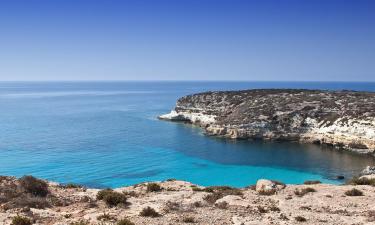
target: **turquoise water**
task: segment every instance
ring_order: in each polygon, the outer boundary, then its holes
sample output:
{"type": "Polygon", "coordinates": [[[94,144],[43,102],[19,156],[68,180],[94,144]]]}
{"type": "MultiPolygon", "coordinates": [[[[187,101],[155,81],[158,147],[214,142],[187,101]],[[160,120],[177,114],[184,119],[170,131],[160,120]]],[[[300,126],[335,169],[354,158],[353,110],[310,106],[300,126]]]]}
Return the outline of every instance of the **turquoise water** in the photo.
{"type": "Polygon", "coordinates": [[[340,152],[321,146],[290,143],[257,142],[245,141],[232,141],[203,136],[199,128],[188,125],[156,120],[157,116],[170,111],[178,98],[187,94],[211,90],[231,90],[255,88],[301,88],[346,89],[375,91],[375,83],[308,83],[286,82],[54,82],[1,82],[0,87],[0,174],[19,176],[30,174],[62,183],[73,182],[93,187],[116,187],[138,183],[144,181],[156,181],[171,178],[180,179],[203,185],[230,185],[240,187],[252,184],[259,178],[275,179],[288,183],[300,183],[309,179],[318,179],[328,183],[339,183],[332,178],[338,175],[350,176],[361,170],[367,165],[373,164],[375,159],[346,152],[340,152]]]}

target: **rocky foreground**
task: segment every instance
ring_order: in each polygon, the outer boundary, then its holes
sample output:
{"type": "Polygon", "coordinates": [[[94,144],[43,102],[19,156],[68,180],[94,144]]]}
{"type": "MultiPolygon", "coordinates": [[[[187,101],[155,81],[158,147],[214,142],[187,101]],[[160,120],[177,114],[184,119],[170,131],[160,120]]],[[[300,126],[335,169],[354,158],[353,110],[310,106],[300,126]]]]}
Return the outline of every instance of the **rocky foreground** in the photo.
{"type": "Polygon", "coordinates": [[[176,121],[183,121],[199,125],[204,128],[206,134],[216,136],[238,139],[259,139],[293,141],[330,145],[342,149],[346,149],[361,153],[374,154],[375,148],[375,92],[333,91],[285,89],[254,89],[256,90],[234,91],[208,92],[190,95],[178,99],[175,109],[171,113],[158,117],[162,119],[176,121]]]}
{"type": "Polygon", "coordinates": [[[352,180],[352,185],[343,185],[339,186],[324,184],[314,181],[309,181],[302,185],[285,185],[279,182],[264,180],[259,180],[256,185],[240,189],[222,186],[218,187],[202,187],[183,181],[170,180],[162,182],[150,183],[144,183],[132,186],[110,190],[87,189],[74,184],[62,185],[47,182],[28,176],[19,179],[4,176],[0,177],[0,224],[24,225],[37,224],[52,224],[85,225],[92,224],[103,225],[107,224],[126,225],[154,225],[161,224],[166,225],[189,224],[221,225],[230,224],[242,225],[279,224],[328,224],[332,225],[357,224],[375,224],[375,180],[373,175],[352,180]]]}

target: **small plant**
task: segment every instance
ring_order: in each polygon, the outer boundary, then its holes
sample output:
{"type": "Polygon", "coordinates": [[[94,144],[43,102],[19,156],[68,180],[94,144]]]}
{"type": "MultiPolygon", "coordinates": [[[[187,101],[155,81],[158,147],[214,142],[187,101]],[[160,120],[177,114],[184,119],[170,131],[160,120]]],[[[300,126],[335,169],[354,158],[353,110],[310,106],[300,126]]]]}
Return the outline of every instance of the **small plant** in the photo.
{"type": "Polygon", "coordinates": [[[116,217],[113,216],[109,214],[103,213],[103,214],[98,216],[97,219],[97,220],[102,221],[107,221],[116,220],[116,217]]]}
{"type": "Polygon", "coordinates": [[[106,189],[98,192],[97,197],[98,200],[103,200],[109,207],[113,207],[118,205],[121,204],[127,204],[127,197],[126,195],[122,193],[116,192],[110,189],[106,189]]]}
{"type": "Polygon", "coordinates": [[[213,204],[219,199],[223,197],[224,197],[222,193],[218,192],[214,193],[212,193],[207,195],[203,198],[204,200],[211,204],[213,204]]]}
{"type": "Polygon", "coordinates": [[[193,185],[192,190],[196,192],[200,192],[204,191],[204,189],[199,187],[194,186],[193,185]]]}
{"type": "Polygon", "coordinates": [[[257,206],[257,208],[260,214],[261,213],[266,213],[269,211],[267,209],[262,206],[257,206]]]}
{"type": "Polygon", "coordinates": [[[11,225],[31,225],[32,223],[30,219],[26,217],[23,217],[18,215],[14,217],[13,217],[11,225]]]}
{"type": "Polygon", "coordinates": [[[152,208],[148,206],[149,207],[143,208],[144,209],[140,212],[140,216],[147,217],[157,217],[161,216],[158,212],[154,211],[156,210],[152,208]]]}
{"type": "Polygon", "coordinates": [[[357,189],[354,188],[345,192],[345,195],[350,196],[363,196],[363,192],[357,189]]]}
{"type": "Polygon", "coordinates": [[[134,225],[136,224],[132,222],[128,219],[125,218],[120,220],[115,224],[118,225],[134,225]]]}
{"type": "Polygon", "coordinates": [[[70,223],[70,225],[89,225],[90,223],[88,221],[84,220],[80,220],[75,222],[70,223]]]}
{"type": "Polygon", "coordinates": [[[322,182],[318,180],[309,180],[304,182],[305,185],[310,185],[319,184],[322,182]]]}
{"type": "Polygon", "coordinates": [[[96,200],[103,200],[104,196],[106,196],[108,194],[113,192],[113,190],[111,189],[102,189],[104,190],[100,190],[97,194],[96,198],[98,199],[96,200]]]}
{"type": "Polygon", "coordinates": [[[270,189],[268,190],[262,190],[258,191],[258,194],[261,195],[268,196],[276,194],[276,190],[274,189],[270,189]]]}
{"type": "Polygon", "coordinates": [[[223,209],[227,209],[229,204],[227,203],[229,202],[223,201],[220,202],[214,205],[218,208],[223,209]]]}
{"type": "Polygon", "coordinates": [[[192,204],[192,205],[197,208],[202,207],[202,203],[199,201],[197,201],[192,204]]]}
{"type": "Polygon", "coordinates": [[[44,197],[49,193],[48,186],[47,182],[44,181],[36,178],[32,176],[23,176],[23,177],[19,179],[21,186],[26,192],[31,194],[35,196],[44,197]]]}
{"type": "Polygon", "coordinates": [[[159,184],[155,183],[148,183],[147,186],[147,192],[158,192],[162,190],[161,186],[159,184]]]}
{"type": "Polygon", "coordinates": [[[188,217],[185,217],[182,219],[184,223],[195,223],[195,221],[194,217],[190,216],[186,216],[188,217]]]}
{"type": "Polygon", "coordinates": [[[279,208],[276,206],[272,206],[268,209],[271,211],[276,212],[280,212],[281,211],[280,208],[279,208]]]}
{"type": "Polygon", "coordinates": [[[69,189],[82,188],[83,186],[78,184],[70,183],[63,185],[63,187],[69,189]]]}
{"type": "Polygon", "coordinates": [[[368,185],[375,186],[375,178],[371,179],[369,179],[365,177],[361,178],[357,177],[353,177],[352,179],[347,182],[347,184],[352,185],[368,185]]]}
{"type": "Polygon", "coordinates": [[[316,192],[317,191],[313,188],[307,187],[309,188],[304,188],[300,190],[301,189],[297,189],[294,191],[295,195],[299,196],[297,197],[302,197],[308,193],[316,192]]]}
{"type": "Polygon", "coordinates": [[[306,222],[307,220],[307,219],[301,216],[297,216],[296,218],[295,216],[295,220],[298,222],[306,222]]]}
{"type": "Polygon", "coordinates": [[[165,180],[169,182],[176,181],[176,179],[174,178],[168,178],[170,179],[165,180]]]}

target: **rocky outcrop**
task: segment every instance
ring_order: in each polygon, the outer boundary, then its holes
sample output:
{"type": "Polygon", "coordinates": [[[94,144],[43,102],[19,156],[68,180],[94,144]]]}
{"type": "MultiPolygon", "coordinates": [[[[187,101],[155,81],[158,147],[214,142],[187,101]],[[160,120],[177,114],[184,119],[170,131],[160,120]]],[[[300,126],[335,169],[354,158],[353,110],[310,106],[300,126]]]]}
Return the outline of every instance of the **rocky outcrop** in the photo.
{"type": "Polygon", "coordinates": [[[369,92],[308,90],[298,89],[258,89],[256,90],[209,92],[202,93],[185,96],[179,99],[174,110],[170,113],[159,117],[160,119],[189,122],[201,126],[207,135],[238,139],[261,139],[295,141],[330,145],[342,149],[347,149],[361,153],[374,153],[375,147],[375,92],[369,92]]]}

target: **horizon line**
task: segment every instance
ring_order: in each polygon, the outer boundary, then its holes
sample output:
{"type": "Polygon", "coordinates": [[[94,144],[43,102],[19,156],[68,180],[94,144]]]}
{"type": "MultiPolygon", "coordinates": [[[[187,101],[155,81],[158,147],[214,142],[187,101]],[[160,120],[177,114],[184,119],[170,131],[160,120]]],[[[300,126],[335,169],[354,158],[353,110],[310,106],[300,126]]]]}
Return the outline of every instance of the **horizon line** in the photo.
{"type": "Polygon", "coordinates": [[[162,80],[164,79],[156,80],[137,80],[115,79],[110,79],[106,80],[99,79],[95,80],[0,80],[0,82],[219,82],[273,82],[292,82],[296,83],[300,82],[313,83],[313,82],[320,83],[325,83],[323,82],[330,83],[375,83],[375,80],[366,81],[358,80],[360,81],[348,80],[342,80],[338,81],[330,80],[162,80]]]}

